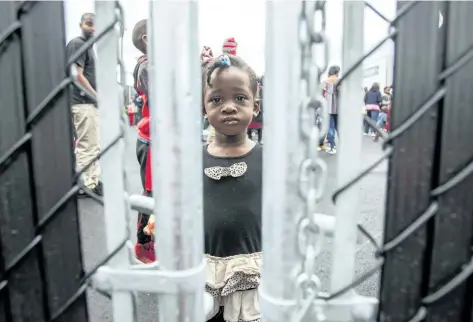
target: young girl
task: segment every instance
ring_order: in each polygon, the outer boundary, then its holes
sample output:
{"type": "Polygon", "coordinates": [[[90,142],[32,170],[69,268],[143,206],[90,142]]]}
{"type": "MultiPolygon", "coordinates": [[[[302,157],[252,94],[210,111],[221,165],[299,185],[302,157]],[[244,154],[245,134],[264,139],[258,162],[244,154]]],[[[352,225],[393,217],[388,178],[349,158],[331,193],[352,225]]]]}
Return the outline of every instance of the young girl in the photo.
{"type": "Polygon", "coordinates": [[[261,247],[262,175],[262,146],[250,140],[247,135],[247,129],[252,120],[259,112],[259,103],[256,98],[258,82],[255,72],[238,56],[223,55],[214,61],[203,74],[203,111],[215,130],[215,140],[204,147],[203,153],[204,179],[204,237],[205,253],[208,261],[206,289],[214,298],[214,308],[212,321],[254,321],[260,318],[259,304],[257,290],[260,279],[260,269],[262,260],[261,247]]]}
{"type": "Polygon", "coordinates": [[[215,139],[203,148],[203,189],[204,211],[204,250],[207,261],[207,270],[206,291],[213,296],[214,302],[213,310],[206,320],[214,321],[257,321],[261,318],[257,290],[260,280],[260,271],[262,263],[261,245],[262,197],[262,145],[249,139],[247,135],[247,129],[252,120],[259,112],[259,103],[256,98],[257,92],[257,78],[253,70],[239,57],[223,55],[215,59],[203,72],[203,112],[215,130],[215,139]]]}

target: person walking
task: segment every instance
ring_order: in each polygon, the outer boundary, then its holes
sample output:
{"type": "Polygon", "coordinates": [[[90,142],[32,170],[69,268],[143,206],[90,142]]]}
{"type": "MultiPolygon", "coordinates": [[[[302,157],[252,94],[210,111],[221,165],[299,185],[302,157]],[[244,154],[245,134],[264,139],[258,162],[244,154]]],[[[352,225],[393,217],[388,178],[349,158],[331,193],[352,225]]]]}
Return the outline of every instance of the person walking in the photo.
{"type": "MultiPolygon", "coordinates": [[[[378,120],[380,110],[380,106],[382,101],[382,96],[379,89],[380,87],[378,83],[374,83],[370,89],[370,90],[366,92],[364,99],[365,106],[368,114],[371,119],[376,123],[378,120]]],[[[376,130],[372,127],[366,122],[364,122],[364,135],[368,135],[375,136],[376,130]]]]}
{"type": "Polygon", "coordinates": [[[336,150],[335,135],[338,131],[338,115],[339,93],[339,86],[338,84],[339,80],[340,66],[331,66],[329,69],[328,76],[327,80],[324,81],[322,85],[323,91],[323,95],[327,101],[330,120],[329,121],[329,130],[327,136],[328,143],[328,147],[325,151],[330,154],[336,154],[336,150]]]}
{"type": "MultiPolygon", "coordinates": [[[[103,186],[100,180],[100,165],[98,160],[95,160],[100,151],[99,120],[97,105],[95,100],[87,95],[83,90],[73,86],[71,97],[71,106],[75,135],[75,145],[77,167],[79,171],[87,167],[82,176],[82,180],[85,187],[101,197],[103,194],[103,186]]],[[[95,66],[96,62],[94,48],[90,48],[74,60],[74,67],[77,73],[77,82],[90,93],[96,97],[96,83],[95,66]]],[[[71,59],[77,52],[94,34],[94,25],[95,15],[92,13],[86,13],[82,15],[80,22],[81,36],[72,39],[67,45],[66,50],[68,59],[71,59]]],[[[81,188],[77,196],[82,197],[88,196],[81,188]]]]}

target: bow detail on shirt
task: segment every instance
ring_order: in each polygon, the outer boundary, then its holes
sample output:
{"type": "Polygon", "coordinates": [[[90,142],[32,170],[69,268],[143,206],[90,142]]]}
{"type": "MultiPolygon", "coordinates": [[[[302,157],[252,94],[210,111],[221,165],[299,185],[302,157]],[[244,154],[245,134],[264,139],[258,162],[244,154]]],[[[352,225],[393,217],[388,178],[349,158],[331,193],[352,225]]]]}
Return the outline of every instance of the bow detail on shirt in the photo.
{"type": "Polygon", "coordinates": [[[219,180],[223,177],[239,177],[243,175],[247,170],[247,166],[246,162],[240,162],[232,165],[228,167],[222,167],[218,166],[207,168],[204,169],[204,173],[210,178],[215,180],[219,180]]]}

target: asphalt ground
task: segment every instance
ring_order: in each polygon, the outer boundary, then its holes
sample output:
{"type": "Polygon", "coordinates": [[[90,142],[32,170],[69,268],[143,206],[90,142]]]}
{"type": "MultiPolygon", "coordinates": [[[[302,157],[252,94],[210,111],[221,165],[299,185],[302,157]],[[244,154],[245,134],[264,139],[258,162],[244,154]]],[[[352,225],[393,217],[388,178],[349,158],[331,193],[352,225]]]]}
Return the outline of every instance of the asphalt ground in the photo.
{"type": "MultiPolygon", "coordinates": [[[[387,165],[382,163],[378,168],[364,178],[354,189],[359,189],[360,200],[359,205],[359,222],[380,242],[382,237],[383,225],[384,203],[386,187],[387,165]]],[[[79,206],[83,253],[86,269],[91,268],[107,255],[103,208],[92,200],[88,199],[79,200],[79,206]]],[[[90,321],[95,322],[112,321],[111,301],[91,289],[88,293],[88,301],[90,321]]],[[[326,214],[335,215],[335,209],[330,197],[336,186],[337,168],[336,170],[337,156],[323,153],[322,157],[326,160],[328,167],[328,177],[324,200],[320,203],[319,211],[326,214]]],[[[131,193],[141,194],[141,184],[139,174],[139,169],[135,154],[135,147],[132,143],[127,149],[126,168],[128,180],[128,186],[131,193]]],[[[155,294],[138,294],[138,315],[139,321],[146,322],[157,321],[157,314],[158,308],[155,294]]],[[[326,291],[329,285],[329,280],[332,263],[332,246],[331,239],[325,238],[322,254],[317,259],[318,274],[322,281],[323,287],[326,291]]],[[[366,239],[360,238],[357,247],[357,263],[356,274],[358,275],[370,269],[374,263],[374,249],[366,239]]],[[[373,142],[371,137],[363,137],[363,164],[368,165],[381,155],[381,147],[380,143],[373,142]]],[[[357,292],[364,295],[377,296],[379,280],[379,274],[374,276],[356,288],[357,292]]],[[[133,237],[136,220],[136,214],[132,213],[133,220],[130,230],[133,237]]],[[[128,133],[132,139],[136,136],[134,129],[130,128],[128,133]]]]}

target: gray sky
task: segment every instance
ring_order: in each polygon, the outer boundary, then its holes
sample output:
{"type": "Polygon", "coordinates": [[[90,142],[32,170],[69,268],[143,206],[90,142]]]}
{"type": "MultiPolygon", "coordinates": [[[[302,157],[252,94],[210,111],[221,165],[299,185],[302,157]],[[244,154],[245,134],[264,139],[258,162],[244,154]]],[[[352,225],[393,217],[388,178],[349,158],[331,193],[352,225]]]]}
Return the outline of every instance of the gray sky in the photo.
{"type": "MultiPolygon", "coordinates": [[[[265,0],[199,0],[199,36],[201,45],[207,45],[213,48],[215,52],[220,52],[223,40],[228,37],[234,37],[239,45],[239,54],[261,75],[264,71],[265,15],[265,0]]],[[[136,22],[148,17],[148,0],[120,0],[125,10],[125,17],[126,29],[124,47],[125,62],[128,71],[133,70],[136,59],[140,54],[133,46],[131,42],[131,31],[136,22]]],[[[330,64],[341,64],[341,40],[343,24],[342,0],[329,0],[327,8],[327,31],[330,42],[330,64]]],[[[86,12],[94,12],[94,0],[66,0],[65,10],[67,41],[80,34],[79,26],[80,16],[86,12]]],[[[387,24],[368,9],[365,9],[365,18],[364,35],[365,41],[365,50],[369,49],[378,41],[388,34],[387,24]]],[[[372,0],[371,3],[386,16],[392,18],[395,14],[395,0],[372,0]]],[[[393,47],[390,42],[378,52],[373,59],[377,57],[392,56],[393,47]]]]}

